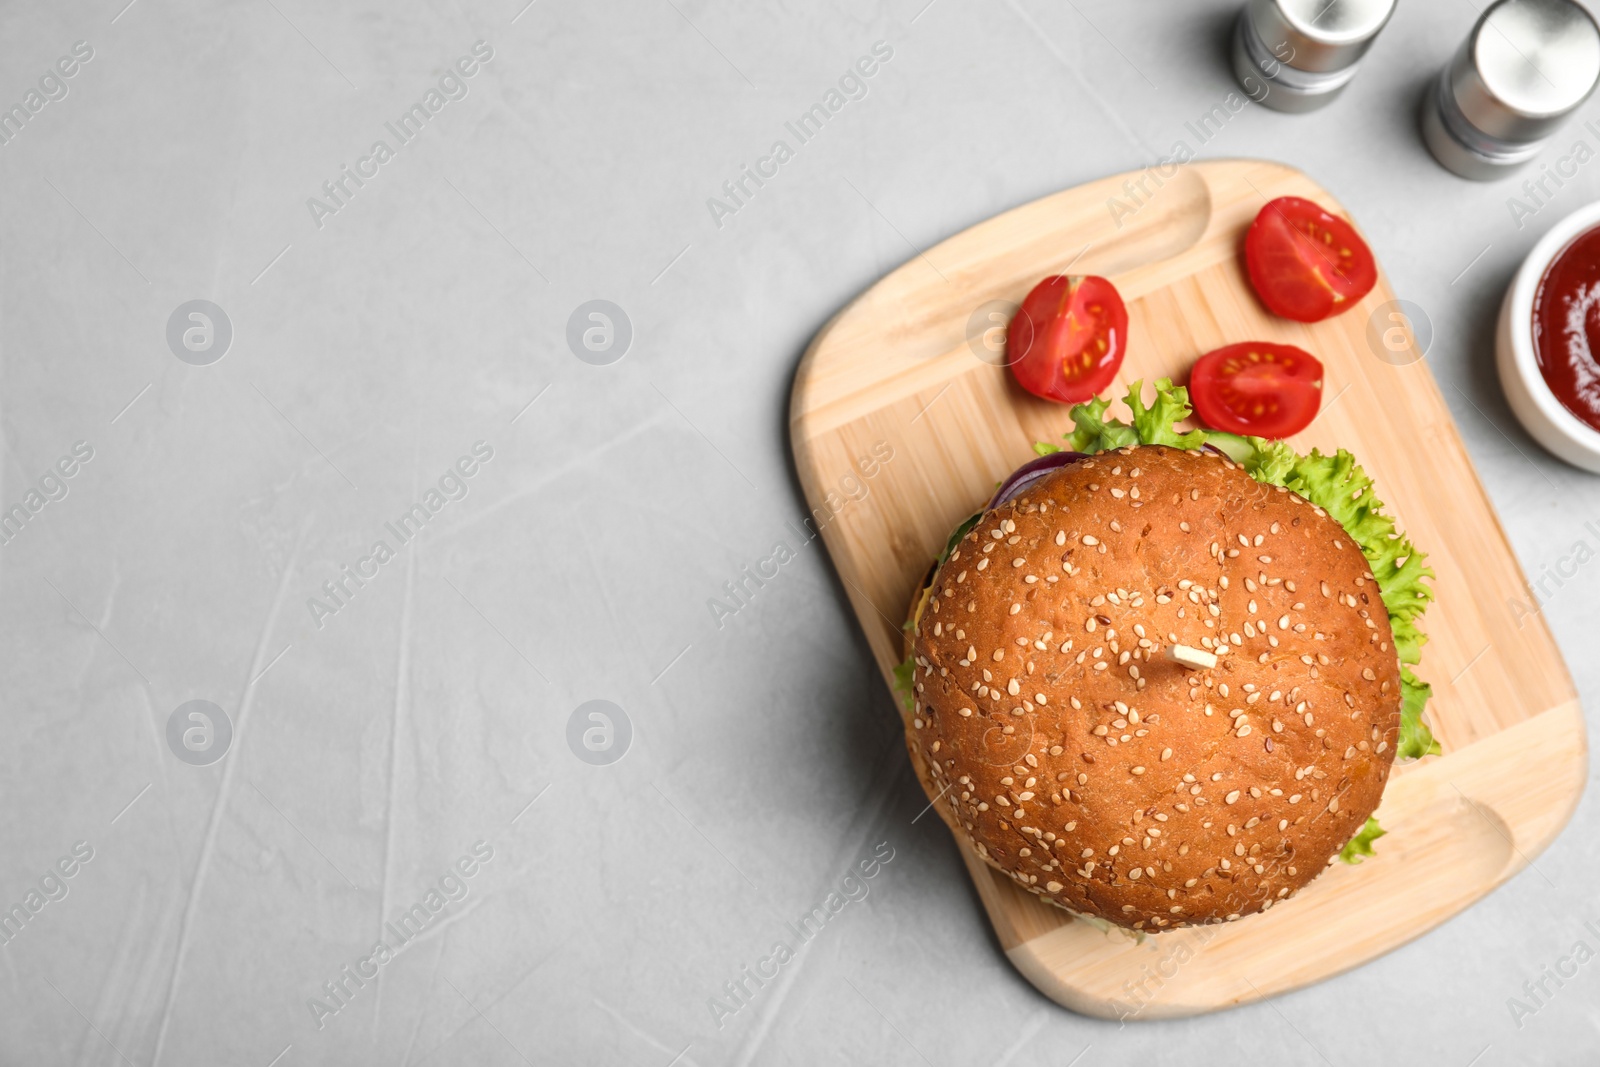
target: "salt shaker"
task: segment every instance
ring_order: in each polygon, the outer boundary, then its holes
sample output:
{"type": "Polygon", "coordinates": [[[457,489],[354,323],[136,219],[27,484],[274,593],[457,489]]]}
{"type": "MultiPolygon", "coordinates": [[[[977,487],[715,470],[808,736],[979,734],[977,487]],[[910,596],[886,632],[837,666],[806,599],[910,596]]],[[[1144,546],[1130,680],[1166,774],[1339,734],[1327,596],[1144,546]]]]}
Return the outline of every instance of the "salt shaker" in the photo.
{"type": "Polygon", "coordinates": [[[1303,113],[1330,103],[1354,77],[1358,63],[1393,12],[1396,0],[1251,0],[1240,13],[1234,36],[1232,52],[1235,75],[1252,99],[1280,111],[1303,113]]]}
{"type": "Polygon", "coordinates": [[[1484,180],[1505,176],[1533,158],[1556,128],[1591,95],[1600,76],[1600,30],[1587,10],[1572,0],[1500,0],[1487,9],[1428,94],[1423,111],[1423,136],[1431,152],[1443,166],[1463,177],[1484,180]]]}

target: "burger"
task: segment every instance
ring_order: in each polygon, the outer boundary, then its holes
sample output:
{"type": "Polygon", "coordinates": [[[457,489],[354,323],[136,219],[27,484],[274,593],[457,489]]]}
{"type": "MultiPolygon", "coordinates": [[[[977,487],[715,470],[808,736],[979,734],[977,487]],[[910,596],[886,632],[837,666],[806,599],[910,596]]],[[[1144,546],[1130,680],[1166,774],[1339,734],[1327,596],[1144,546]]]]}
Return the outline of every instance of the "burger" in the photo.
{"type": "Polygon", "coordinates": [[[1075,407],[1066,447],[1035,445],[1039,456],[1006,479],[988,505],[957,527],[913,600],[906,625],[907,658],[897,673],[910,756],[928,796],[952,830],[989,864],[1041,899],[1092,919],[1143,932],[1238,920],[1289,899],[1331,863],[1370,855],[1382,830],[1373,818],[1394,762],[1440,751],[1422,717],[1430,688],[1413,673],[1424,638],[1417,623],[1431,596],[1424,558],[1385,513],[1367,476],[1349,453],[1299,455],[1284,442],[1176,427],[1190,416],[1187,391],[1162,378],[1149,405],[1136,381],[1125,398],[1133,421],[1110,419],[1104,397],[1075,407]]]}

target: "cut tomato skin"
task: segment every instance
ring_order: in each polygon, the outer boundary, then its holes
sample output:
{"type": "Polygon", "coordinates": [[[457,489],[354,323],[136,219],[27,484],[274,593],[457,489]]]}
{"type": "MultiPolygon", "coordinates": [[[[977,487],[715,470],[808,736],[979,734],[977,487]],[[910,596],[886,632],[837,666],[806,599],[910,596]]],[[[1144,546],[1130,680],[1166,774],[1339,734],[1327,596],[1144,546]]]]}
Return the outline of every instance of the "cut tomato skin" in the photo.
{"type": "Polygon", "coordinates": [[[1263,303],[1276,315],[1302,322],[1316,322],[1353,307],[1377,282],[1376,264],[1370,249],[1349,222],[1300,197],[1282,197],[1269,202],[1257,215],[1245,238],[1246,267],[1253,286],[1263,303]]]}
{"type": "Polygon", "coordinates": [[[1210,427],[1230,433],[1283,439],[1306,428],[1314,419],[1320,407],[1324,369],[1318,358],[1294,346],[1263,342],[1247,342],[1219,348],[1201,357],[1191,370],[1189,384],[1191,402],[1201,420],[1210,427]]]}
{"type": "Polygon", "coordinates": [[[1070,404],[1091,400],[1112,382],[1125,356],[1128,321],[1127,309],[1115,287],[1103,277],[1055,275],[1044,279],[1029,293],[1008,328],[1006,359],[1017,382],[1025,389],[1045,399],[1070,404]]]}

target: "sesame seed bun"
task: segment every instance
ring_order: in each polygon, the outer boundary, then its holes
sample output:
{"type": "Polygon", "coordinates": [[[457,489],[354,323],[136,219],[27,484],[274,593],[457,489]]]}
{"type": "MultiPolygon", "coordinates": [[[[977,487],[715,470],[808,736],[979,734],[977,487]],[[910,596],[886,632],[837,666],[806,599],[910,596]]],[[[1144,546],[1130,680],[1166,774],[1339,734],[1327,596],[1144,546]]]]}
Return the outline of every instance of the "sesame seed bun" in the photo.
{"type": "Polygon", "coordinates": [[[1399,670],[1387,613],[1360,547],[1328,513],[1286,489],[1257,482],[1227,458],[1207,452],[1147,446],[1111,451],[1068,465],[984,516],[935,572],[930,594],[913,602],[914,703],[906,718],[908,745],[924,787],[947,823],[990,864],[1047,901],[1127,927],[1153,930],[1232,920],[1266,909],[1308,884],[1360,829],[1379,801],[1394,757],[1400,722],[1399,670]],[[1174,647],[1191,662],[1216,655],[1214,668],[1191,667],[1171,659],[1174,647]]]}

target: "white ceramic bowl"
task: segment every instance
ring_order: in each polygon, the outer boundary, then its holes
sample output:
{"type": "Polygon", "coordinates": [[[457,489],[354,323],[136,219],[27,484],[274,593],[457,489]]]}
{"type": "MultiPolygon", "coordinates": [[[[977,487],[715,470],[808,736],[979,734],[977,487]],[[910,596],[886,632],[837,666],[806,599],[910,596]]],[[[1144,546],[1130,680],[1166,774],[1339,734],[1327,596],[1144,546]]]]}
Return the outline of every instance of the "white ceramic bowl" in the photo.
{"type": "Polygon", "coordinates": [[[1512,409],[1529,433],[1544,447],[1566,463],[1600,474],[1600,433],[1574,415],[1554,396],[1538,367],[1532,330],[1534,301],[1540,281],[1551,262],[1575,237],[1600,224],[1600,202],[1589,204],[1558,221],[1531,250],[1509,286],[1502,305],[1497,334],[1497,364],[1500,381],[1512,409]]]}

